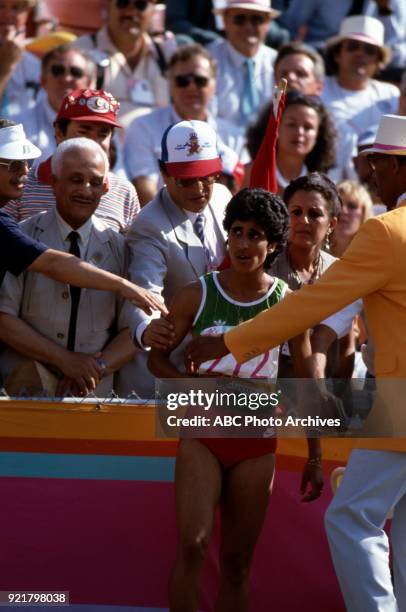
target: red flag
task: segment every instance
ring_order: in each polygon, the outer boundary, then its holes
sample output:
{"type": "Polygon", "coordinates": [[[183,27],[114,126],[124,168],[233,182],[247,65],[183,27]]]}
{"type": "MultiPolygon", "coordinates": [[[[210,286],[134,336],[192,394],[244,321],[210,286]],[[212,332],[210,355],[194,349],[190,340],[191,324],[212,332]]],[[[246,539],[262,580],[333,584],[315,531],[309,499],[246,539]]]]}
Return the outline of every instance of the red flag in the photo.
{"type": "Polygon", "coordinates": [[[282,113],[285,105],[286,90],[287,80],[282,78],[279,85],[274,87],[273,101],[266,131],[260,147],[252,165],[250,183],[250,187],[262,188],[273,193],[277,193],[276,162],[276,146],[278,138],[278,131],[282,113]]]}
{"type": "MultiPolygon", "coordinates": [[[[273,193],[277,193],[276,162],[276,147],[278,136],[278,130],[285,103],[287,80],[282,78],[278,86],[275,85],[270,116],[265,134],[258,152],[252,165],[250,181],[250,187],[262,188],[273,193]]],[[[224,259],[218,268],[221,271],[230,267],[230,259],[227,253],[224,259]]]]}

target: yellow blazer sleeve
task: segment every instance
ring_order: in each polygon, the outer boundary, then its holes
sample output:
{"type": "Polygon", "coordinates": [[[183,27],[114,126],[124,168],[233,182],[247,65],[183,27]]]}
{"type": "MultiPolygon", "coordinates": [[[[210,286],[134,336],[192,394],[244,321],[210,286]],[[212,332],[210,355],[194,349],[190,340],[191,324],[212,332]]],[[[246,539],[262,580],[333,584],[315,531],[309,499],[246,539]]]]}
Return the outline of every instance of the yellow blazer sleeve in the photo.
{"type": "Polygon", "coordinates": [[[293,337],[313,326],[350,303],[382,288],[392,276],[394,268],[394,251],[390,236],[390,232],[385,222],[377,218],[372,218],[363,225],[340,260],[332,264],[316,284],[305,286],[298,291],[288,294],[283,301],[246,322],[227,332],[224,337],[226,345],[239,363],[244,362],[293,337]]]}

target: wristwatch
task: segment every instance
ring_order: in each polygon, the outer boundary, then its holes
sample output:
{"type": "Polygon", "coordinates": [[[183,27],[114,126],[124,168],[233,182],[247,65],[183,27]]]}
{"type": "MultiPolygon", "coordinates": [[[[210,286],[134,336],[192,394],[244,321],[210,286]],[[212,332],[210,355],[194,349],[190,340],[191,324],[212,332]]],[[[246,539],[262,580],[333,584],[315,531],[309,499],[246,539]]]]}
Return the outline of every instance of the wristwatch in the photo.
{"type": "Polygon", "coordinates": [[[107,362],[102,358],[96,358],[96,360],[95,360],[98,366],[100,367],[101,371],[101,377],[103,378],[105,376],[107,368],[107,362]]]}

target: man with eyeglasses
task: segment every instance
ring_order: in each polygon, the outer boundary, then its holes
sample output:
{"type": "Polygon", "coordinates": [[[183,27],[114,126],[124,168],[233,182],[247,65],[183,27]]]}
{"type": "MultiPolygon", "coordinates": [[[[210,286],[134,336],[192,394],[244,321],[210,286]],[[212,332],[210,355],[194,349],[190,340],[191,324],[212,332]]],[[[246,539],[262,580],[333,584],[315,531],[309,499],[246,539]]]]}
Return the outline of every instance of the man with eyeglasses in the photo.
{"type": "Polygon", "coordinates": [[[164,40],[162,44],[156,45],[148,33],[155,8],[156,0],[107,0],[107,24],[95,34],[81,37],[75,42],[76,46],[91,52],[98,56],[103,55],[103,84],[98,85],[111,92],[119,101],[121,105],[120,119],[126,128],[138,109],[143,108],[151,109],[169,104],[168,84],[164,74],[167,62],[175,44],[173,39],[164,40]]]}
{"type": "MultiPolygon", "coordinates": [[[[332,66],[333,75],[326,78],[320,97],[334,118],[339,136],[337,152],[343,152],[342,141],[345,133],[353,135],[355,148],[357,146],[359,137],[369,129],[377,129],[382,114],[397,113],[399,91],[396,86],[376,80],[373,76],[390,60],[390,51],[384,44],[384,28],[380,21],[372,17],[356,15],[343,20],[339,34],[326,41],[327,60],[332,66]]],[[[339,159],[338,165],[345,168],[351,161],[339,159]]]]}
{"type": "Polygon", "coordinates": [[[65,44],[57,47],[46,53],[42,59],[41,80],[42,92],[35,106],[23,112],[15,118],[16,122],[23,124],[28,139],[41,149],[42,154],[38,161],[48,158],[54,151],[56,147],[54,126],[57,114],[65,96],[77,89],[85,89],[93,86],[96,79],[96,66],[91,57],[81,50],[76,48],[69,44],[65,44]]]}
{"type": "Polygon", "coordinates": [[[25,42],[25,28],[30,8],[36,4],[36,0],[0,0],[0,117],[14,118],[17,114],[29,107],[34,105],[40,85],[40,62],[36,56],[24,50],[25,42]]]}
{"type": "Polygon", "coordinates": [[[253,120],[261,107],[272,98],[274,77],[273,66],[276,56],[276,51],[264,45],[271,19],[281,14],[270,7],[270,0],[228,0],[223,8],[214,11],[223,16],[226,39],[215,41],[208,46],[209,51],[217,63],[217,86],[216,91],[219,116],[229,120],[244,130],[249,121],[253,120]]]}
{"type": "MultiPolygon", "coordinates": [[[[164,185],[151,202],[143,208],[133,223],[126,236],[130,252],[129,279],[162,296],[168,305],[179,290],[205,273],[219,266],[223,260],[226,251],[225,234],[222,224],[225,208],[231,196],[227,188],[215,182],[222,169],[215,131],[206,122],[192,120],[179,122],[169,127],[163,135],[159,156],[164,185]]],[[[124,366],[121,378],[128,381],[129,389],[122,389],[125,395],[133,389],[142,397],[154,397],[154,379],[147,367],[147,356],[145,352],[136,355],[133,366],[124,366]]],[[[137,345],[144,348],[151,345],[152,341],[166,343],[170,332],[169,323],[161,321],[164,330],[162,338],[156,328],[148,329],[149,319],[138,309],[134,331],[137,345]]],[[[183,368],[182,345],[173,354],[178,367],[183,368]]]]}
{"type": "Polygon", "coordinates": [[[239,169],[238,160],[243,164],[249,161],[245,148],[244,137],[236,126],[225,119],[214,117],[210,111],[210,105],[215,91],[216,73],[214,61],[205,48],[198,44],[181,46],[174,54],[169,62],[168,75],[172,104],[135,119],[126,131],[124,153],[127,172],[133,182],[142,206],[150,201],[156,194],[159,188],[163,185],[158,163],[161,147],[162,134],[171,125],[185,119],[192,119],[208,122],[218,134],[221,157],[231,149],[235,154],[237,168],[230,169],[235,172],[239,169]]]}

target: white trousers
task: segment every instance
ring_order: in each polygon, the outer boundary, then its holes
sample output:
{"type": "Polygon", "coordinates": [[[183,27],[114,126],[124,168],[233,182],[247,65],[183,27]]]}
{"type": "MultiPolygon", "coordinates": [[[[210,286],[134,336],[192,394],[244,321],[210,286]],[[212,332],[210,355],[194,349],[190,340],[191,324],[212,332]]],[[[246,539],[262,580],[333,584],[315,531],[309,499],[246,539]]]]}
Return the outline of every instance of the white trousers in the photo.
{"type": "Polygon", "coordinates": [[[325,524],[331,552],[336,572],[348,612],[406,612],[406,453],[357,449],[353,451],[344,474],[343,480],[325,516],[325,524]],[[387,536],[383,528],[388,514],[393,507],[394,511],[391,530],[391,539],[393,555],[394,585],[393,589],[389,565],[389,545],[387,536]]]}

